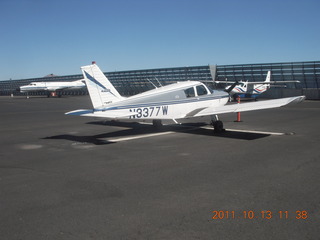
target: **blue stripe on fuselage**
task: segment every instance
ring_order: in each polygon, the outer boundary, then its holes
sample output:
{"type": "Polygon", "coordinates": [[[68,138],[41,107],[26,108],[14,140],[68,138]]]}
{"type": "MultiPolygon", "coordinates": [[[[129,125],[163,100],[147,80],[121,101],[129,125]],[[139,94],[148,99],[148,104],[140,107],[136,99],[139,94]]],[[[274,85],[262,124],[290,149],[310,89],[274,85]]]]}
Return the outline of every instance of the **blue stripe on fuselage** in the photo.
{"type": "Polygon", "coordinates": [[[167,105],[174,105],[179,104],[196,102],[212,100],[225,98],[229,98],[229,95],[217,96],[208,95],[207,97],[201,97],[199,98],[195,97],[195,98],[179,100],[169,101],[160,102],[146,103],[135,104],[127,105],[113,107],[100,109],[95,109],[95,111],[107,111],[114,110],[127,109],[134,108],[151,107],[167,105]]]}

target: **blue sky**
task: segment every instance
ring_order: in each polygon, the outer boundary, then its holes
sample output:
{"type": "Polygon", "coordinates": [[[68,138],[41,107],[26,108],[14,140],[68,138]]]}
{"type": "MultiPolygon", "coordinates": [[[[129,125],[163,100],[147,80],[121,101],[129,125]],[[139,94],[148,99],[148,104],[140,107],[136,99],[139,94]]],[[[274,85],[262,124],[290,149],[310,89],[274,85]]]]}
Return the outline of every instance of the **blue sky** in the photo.
{"type": "Polygon", "coordinates": [[[53,1],[35,0],[0,0],[0,28],[1,32],[0,43],[0,80],[40,77],[50,74],[63,75],[80,74],[80,66],[90,64],[94,59],[103,71],[114,71],[214,64],[237,64],[320,60],[320,0],[270,0],[266,1],[252,0],[92,0],[57,0],[53,1]]]}

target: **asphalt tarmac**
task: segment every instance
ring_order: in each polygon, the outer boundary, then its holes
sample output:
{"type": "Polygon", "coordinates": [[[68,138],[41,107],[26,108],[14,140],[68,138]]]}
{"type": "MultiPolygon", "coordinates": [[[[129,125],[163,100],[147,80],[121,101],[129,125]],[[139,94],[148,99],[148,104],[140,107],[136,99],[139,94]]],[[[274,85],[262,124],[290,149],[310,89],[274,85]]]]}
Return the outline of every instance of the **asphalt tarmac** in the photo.
{"type": "Polygon", "coordinates": [[[76,97],[48,98],[0,97],[1,126],[0,173],[0,239],[76,239],[272,239],[319,239],[320,233],[320,101],[309,101],[276,109],[242,113],[242,122],[235,123],[235,114],[220,115],[227,131],[218,135],[204,125],[181,126],[166,126],[160,131],[144,124],[113,123],[106,125],[100,120],[64,115],[65,112],[81,108],[91,108],[89,96],[76,97]]]}

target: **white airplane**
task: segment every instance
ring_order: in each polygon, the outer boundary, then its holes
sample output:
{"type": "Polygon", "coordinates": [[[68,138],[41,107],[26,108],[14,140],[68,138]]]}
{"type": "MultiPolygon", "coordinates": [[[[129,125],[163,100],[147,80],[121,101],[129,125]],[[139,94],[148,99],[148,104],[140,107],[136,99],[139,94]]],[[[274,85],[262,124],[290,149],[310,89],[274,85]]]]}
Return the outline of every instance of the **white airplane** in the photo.
{"type": "Polygon", "coordinates": [[[50,97],[50,93],[54,93],[58,92],[58,96],[60,97],[61,96],[61,92],[62,90],[71,89],[79,89],[85,87],[85,82],[84,78],[79,80],[66,82],[31,82],[29,85],[21,86],[16,90],[23,93],[26,92],[47,91],[48,93],[48,97],[50,97]]]}
{"type": "Polygon", "coordinates": [[[207,116],[211,116],[213,125],[215,132],[220,132],[224,131],[222,122],[218,118],[218,114],[248,111],[280,107],[292,102],[299,102],[305,99],[305,96],[293,97],[239,104],[231,104],[227,105],[229,98],[229,93],[236,84],[233,84],[227,91],[213,90],[202,83],[197,81],[187,81],[179,82],[157,88],[126,98],[121,96],[118,92],[95,63],[91,65],[81,67],[82,71],[89,93],[93,105],[93,109],[81,109],[65,113],[68,115],[72,115],[103,118],[111,120],[126,120],[139,121],[152,120],[155,126],[162,126],[161,120],[170,120],[174,123],[178,124],[181,119],[207,116]]]}
{"type": "MultiPolygon", "coordinates": [[[[244,98],[252,98],[256,100],[259,95],[269,89],[271,84],[295,83],[300,83],[300,81],[270,81],[271,77],[271,71],[268,71],[267,76],[264,82],[257,82],[239,81],[237,85],[230,92],[230,94],[236,101],[237,97],[244,98]]],[[[225,81],[215,81],[215,83],[229,83],[231,82],[225,81]]],[[[232,86],[230,85],[229,85],[225,87],[226,90],[230,88],[232,86]]]]}

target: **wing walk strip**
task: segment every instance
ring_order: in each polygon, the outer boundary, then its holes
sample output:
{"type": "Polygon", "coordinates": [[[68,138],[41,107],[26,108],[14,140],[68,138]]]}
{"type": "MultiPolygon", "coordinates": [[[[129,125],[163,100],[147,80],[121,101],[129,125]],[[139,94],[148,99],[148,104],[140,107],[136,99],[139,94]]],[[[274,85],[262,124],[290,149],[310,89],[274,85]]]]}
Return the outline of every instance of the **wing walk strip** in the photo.
{"type": "MultiPolygon", "coordinates": [[[[156,133],[146,134],[135,136],[126,137],[120,138],[115,138],[107,139],[107,141],[116,143],[117,142],[128,141],[133,140],[159,136],[171,134],[176,133],[178,132],[172,131],[167,131],[169,132],[164,132],[156,133]]],[[[261,131],[249,130],[228,129],[226,129],[226,130],[226,131],[230,131],[247,133],[264,134],[279,136],[286,135],[286,133],[270,132],[261,131]]],[[[197,129],[206,129],[213,130],[213,128],[211,127],[199,127],[195,128],[188,129],[188,131],[191,131],[197,129]]]]}

